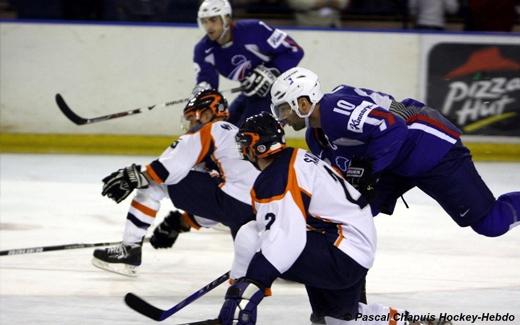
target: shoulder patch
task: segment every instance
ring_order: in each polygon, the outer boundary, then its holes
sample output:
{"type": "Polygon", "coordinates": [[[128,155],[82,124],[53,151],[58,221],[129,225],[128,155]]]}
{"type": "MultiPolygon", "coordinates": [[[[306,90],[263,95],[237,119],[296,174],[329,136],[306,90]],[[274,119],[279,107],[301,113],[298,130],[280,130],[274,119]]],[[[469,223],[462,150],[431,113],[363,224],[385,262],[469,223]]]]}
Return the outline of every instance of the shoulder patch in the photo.
{"type": "Polygon", "coordinates": [[[351,114],[347,127],[348,130],[357,133],[363,133],[363,127],[368,115],[376,105],[366,101],[364,101],[354,109],[351,114]]]}
{"type": "Polygon", "coordinates": [[[179,139],[175,141],[170,145],[170,148],[175,149],[181,139],[179,139]]]}
{"type": "Polygon", "coordinates": [[[267,42],[270,46],[274,48],[278,48],[282,43],[285,39],[287,35],[286,33],[278,29],[275,29],[273,33],[271,35],[267,40],[267,42]]]}

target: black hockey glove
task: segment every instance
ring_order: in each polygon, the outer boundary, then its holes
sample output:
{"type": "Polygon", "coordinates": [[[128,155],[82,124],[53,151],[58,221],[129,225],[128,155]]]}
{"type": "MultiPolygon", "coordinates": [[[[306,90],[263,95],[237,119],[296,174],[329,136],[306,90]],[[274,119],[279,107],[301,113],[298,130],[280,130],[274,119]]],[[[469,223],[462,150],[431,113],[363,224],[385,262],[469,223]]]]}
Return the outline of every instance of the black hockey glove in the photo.
{"type": "Polygon", "coordinates": [[[156,249],[161,248],[169,248],[173,246],[178,237],[179,233],[186,232],[190,231],[190,226],[185,223],[181,218],[182,214],[178,210],[174,211],[170,211],[169,215],[165,217],[163,221],[156,227],[150,240],[150,244],[156,249]]]}
{"type": "Polygon", "coordinates": [[[345,174],[345,179],[364,196],[370,201],[373,197],[375,188],[375,184],[377,183],[377,179],[372,173],[372,165],[371,161],[367,158],[353,158],[350,163],[349,167],[345,174]]]}
{"type": "Polygon", "coordinates": [[[131,194],[134,189],[147,188],[150,182],[141,170],[141,165],[131,164],[133,165],[117,170],[102,180],[104,184],[103,186],[102,195],[107,197],[113,200],[117,203],[119,203],[131,194]]]}
{"type": "Polygon", "coordinates": [[[243,93],[247,96],[252,96],[254,95],[262,97],[266,97],[269,93],[271,87],[274,82],[279,74],[279,71],[273,68],[267,68],[262,65],[258,65],[241,83],[243,93]]]}

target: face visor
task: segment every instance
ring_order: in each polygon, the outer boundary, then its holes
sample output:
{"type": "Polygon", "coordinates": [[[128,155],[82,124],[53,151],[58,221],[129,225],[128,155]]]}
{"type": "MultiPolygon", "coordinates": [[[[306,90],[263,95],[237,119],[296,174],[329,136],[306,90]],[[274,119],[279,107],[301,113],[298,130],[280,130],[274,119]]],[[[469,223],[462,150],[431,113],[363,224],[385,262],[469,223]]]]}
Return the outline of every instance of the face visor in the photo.
{"type": "Polygon", "coordinates": [[[272,115],[276,118],[277,121],[284,125],[292,110],[291,106],[287,103],[281,103],[279,104],[271,104],[270,108],[271,108],[272,115]]]}

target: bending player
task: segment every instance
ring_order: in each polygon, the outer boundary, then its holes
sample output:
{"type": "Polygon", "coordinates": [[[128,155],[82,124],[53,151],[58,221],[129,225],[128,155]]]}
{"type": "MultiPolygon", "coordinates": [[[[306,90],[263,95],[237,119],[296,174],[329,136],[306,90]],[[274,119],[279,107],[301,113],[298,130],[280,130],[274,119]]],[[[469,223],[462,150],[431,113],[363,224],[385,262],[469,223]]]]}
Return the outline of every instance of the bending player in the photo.
{"type": "Polygon", "coordinates": [[[257,308],[275,279],[279,277],[305,284],[313,311],[325,316],[326,324],[352,324],[351,320],[362,314],[378,319],[388,315],[400,315],[393,321],[386,320],[364,322],[364,324],[407,324],[411,316],[405,311],[400,311],[377,304],[366,305],[359,302],[363,279],[373,263],[376,246],[376,232],[370,208],[365,198],[326,163],[315,156],[301,149],[286,147],[283,129],[270,113],[264,112],[247,119],[236,137],[244,156],[261,170],[251,193],[256,219],[241,227],[235,239],[235,257],[231,274],[236,281],[227,291],[219,316],[220,324],[256,325],[257,308]]]}
{"type": "Polygon", "coordinates": [[[182,214],[177,212],[170,213],[155,231],[150,243],[155,247],[171,247],[180,232],[188,231],[191,227],[210,226],[218,222],[230,227],[233,237],[241,226],[254,218],[249,193],[258,172],[250,163],[243,160],[236,149],[235,136],[239,128],[223,120],[228,116],[227,102],[220,93],[214,90],[204,90],[195,96],[184,109],[184,118],[190,123],[190,130],[176,141],[157,159],[153,161],[144,169],[134,164],[128,167],[120,169],[103,179],[104,184],[102,194],[119,203],[132,193],[133,189],[138,189],[128,211],[122,244],[115,247],[95,250],[92,262],[96,267],[126,275],[136,275],[136,269],[141,263],[141,245],[148,228],[153,224],[162,199],[169,196],[175,208],[190,212],[182,214]],[[218,178],[210,174],[211,169],[218,171],[218,178]]]}
{"type": "Polygon", "coordinates": [[[297,65],[303,57],[303,51],[293,39],[284,32],[272,27],[261,21],[255,20],[232,21],[232,8],[227,0],[204,0],[200,6],[198,12],[198,24],[207,33],[196,45],[194,51],[194,60],[196,75],[196,85],[193,93],[197,93],[202,89],[214,88],[219,89],[219,74],[228,79],[241,82],[243,91],[230,105],[230,115],[228,122],[240,126],[247,117],[268,109],[270,103],[269,92],[271,85],[279,74],[297,65]]]}
{"type": "Polygon", "coordinates": [[[403,194],[415,186],[437,201],[460,227],[470,226],[476,232],[484,236],[495,237],[504,234],[519,223],[520,209],[520,192],[505,193],[496,199],[481,178],[475,168],[469,151],[461,142],[460,131],[437,111],[414,99],[408,99],[398,102],[392,96],[371,90],[342,85],[335,88],[331,93],[322,94],[317,74],[304,68],[293,68],[280,76],[271,88],[272,110],[279,120],[290,125],[297,131],[308,126],[306,139],[311,151],[328,160],[346,175],[347,180],[356,185],[369,200],[374,216],[380,212],[392,215],[397,199],[403,194]]]}

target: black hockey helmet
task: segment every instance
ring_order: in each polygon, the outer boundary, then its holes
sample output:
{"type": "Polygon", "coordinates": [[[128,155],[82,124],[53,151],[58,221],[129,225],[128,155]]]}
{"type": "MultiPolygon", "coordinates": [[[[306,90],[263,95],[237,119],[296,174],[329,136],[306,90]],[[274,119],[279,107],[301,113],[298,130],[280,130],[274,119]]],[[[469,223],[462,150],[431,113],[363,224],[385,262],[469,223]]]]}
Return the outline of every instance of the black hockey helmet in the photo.
{"type": "Polygon", "coordinates": [[[240,148],[240,150],[244,158],[251,160],[250,154],[257,158],[264,158],[272,155],[280,151],[286,147],[285,136],[284,130],[277,120],[268,112],[260,112],[262,113],[247,118],[243,125],[240,128],[236,136],[236,140],[240,148]]]}
{"type": "Polygon", "coordinates": [[[219,91],[212,89],[206,89],[208,90],[203,90],[198,93],[192,98],[190,100],[184,109],[183,114],[185,118],[187,118],[192,115],[194,115],[198,121],[201,113],[210,108],[215,117],[221,117],[226,118],[229,116],[228,105],[227,101],[219,91]]]}

